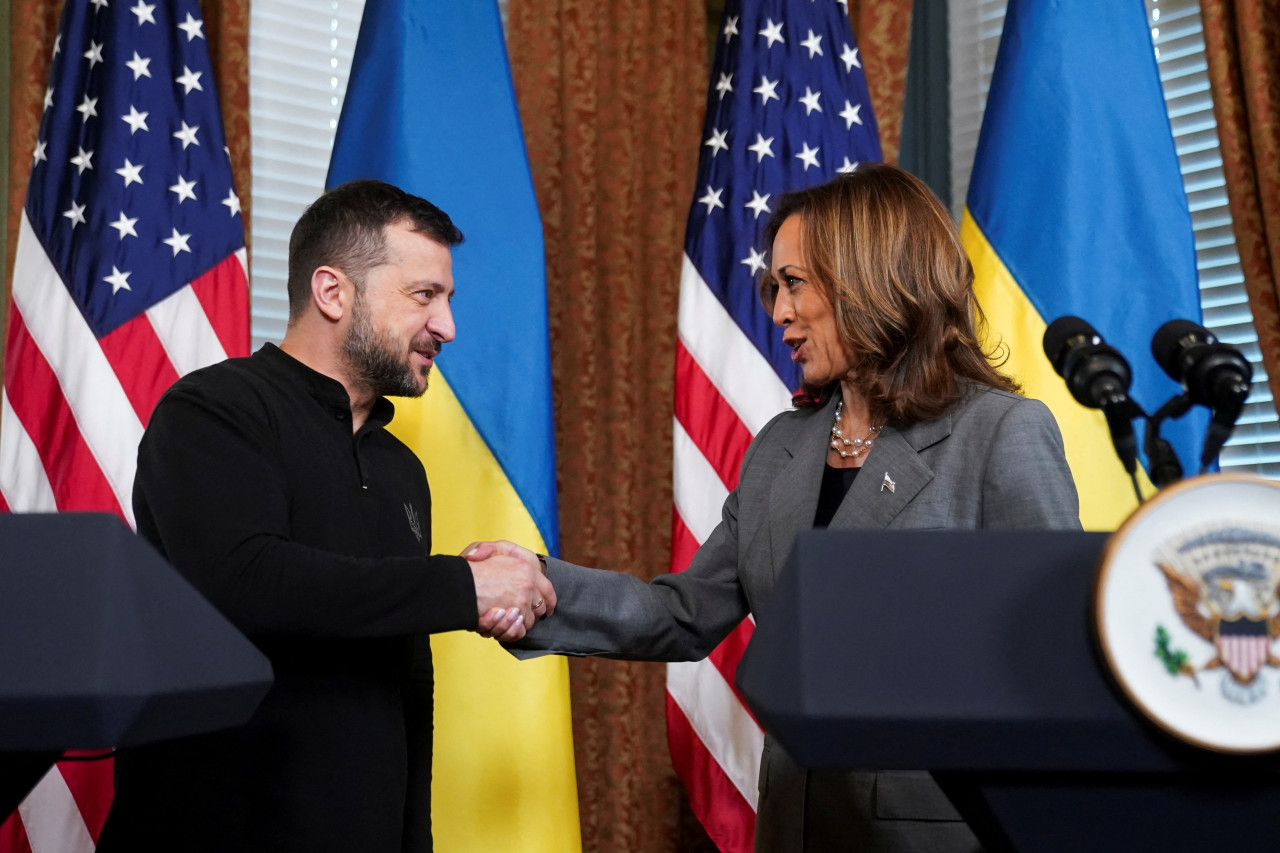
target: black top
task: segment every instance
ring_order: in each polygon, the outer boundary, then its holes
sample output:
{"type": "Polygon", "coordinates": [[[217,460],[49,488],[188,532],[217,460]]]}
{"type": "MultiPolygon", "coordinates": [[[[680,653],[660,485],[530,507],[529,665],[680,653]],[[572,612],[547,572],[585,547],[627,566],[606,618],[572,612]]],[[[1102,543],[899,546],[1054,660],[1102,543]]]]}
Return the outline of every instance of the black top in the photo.
{"type": "Polygon", "coordinates": [[[395,409],[379,398],[366,424],[353,436],[348,395],[342,386],[269,344],[251,357],[235,359],[189,374],[174,385],[157,405],[140,446],[133,501],[139,531],[272,660],[276,682],[249,723],[240,728],[131,750],[116,759],[117,794],[98,850],[181,849],[185,850],[372,851],[430,850],[431,661],[425,633],[475,627],[477,615],[473,578],[462,557],[430,555],[430,495],[423,468],[411,451],[384,429],[395,409]]]}
{"type": "Polygon", "coordinates": [[[861,469],[857,467],[841,468],[825,465],[814,523],[815,528],[827,528],[848,491],[861,469]]]}

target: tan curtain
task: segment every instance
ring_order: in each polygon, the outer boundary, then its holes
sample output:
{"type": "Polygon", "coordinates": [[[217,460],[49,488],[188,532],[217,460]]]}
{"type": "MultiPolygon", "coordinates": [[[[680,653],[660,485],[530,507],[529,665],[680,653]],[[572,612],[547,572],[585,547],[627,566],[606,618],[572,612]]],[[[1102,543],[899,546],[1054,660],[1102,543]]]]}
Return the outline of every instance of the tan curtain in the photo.
{"type": "MultiPolygon", "coordinates": [[[[510,5],[509,52],[545,232],[563,553],[570,560],[623,570],[647,579],[667,570],[670,557],[673,377],[678,288],[685,221],[692,197],[707,79],[705,9],[701,0],[649,0],[643,3],[602,3],[585,0],[513,0],[510,5]]],[[[680,834],[684,793],[670,765],[663,708],[665,669],[662,665],[574,659],[571,664],[574,733],[584,850],[621,853],[690,849],[680,834]]]]}
{"type": "MultiPolygon", "coordinates": [[[[32,155],[37,138],[53,48],[63,4],[62,0],[11,0],[10,39],[11,86],[9,95],[10,131],[6,233],[8,267],[5,271],[4,299],[0,299],[0,329],[6,328],[9,286],[21,212],[25,199],[32,155]]],[[[249,227],[250,153],[248,119],[248,37],[249,0],[224,0],[205,4],[205,31],[209,40],[228,143],[232,154],[233,174],[241,200],[246,232],[249,227]]]]}
{"type": "Polygon", "coordinates": [[[1273,398],[1280,409],[1280,188],[1280,0],[1201,0],[1207,58],[1231,213],[1246,287],[1273,398]]]}
{"type": "Polygon", "coordinates": [[[849,0],[848,5],[880,134],[882,150],[885,162],[897,164],[900,148],[913,0],[849,0]]]}

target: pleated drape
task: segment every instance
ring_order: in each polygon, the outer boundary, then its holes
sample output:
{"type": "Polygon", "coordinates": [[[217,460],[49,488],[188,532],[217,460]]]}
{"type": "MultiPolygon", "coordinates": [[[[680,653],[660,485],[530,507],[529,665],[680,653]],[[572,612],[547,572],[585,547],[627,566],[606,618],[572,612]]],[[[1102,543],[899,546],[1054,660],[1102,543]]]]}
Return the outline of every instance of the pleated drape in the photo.
{"type": "Polygon", "coordinates": [[[1273,399],[1280,409],[1280,0],[1201,0],[1207,59],[1229,201],[1244,280],[1273,399]]]}

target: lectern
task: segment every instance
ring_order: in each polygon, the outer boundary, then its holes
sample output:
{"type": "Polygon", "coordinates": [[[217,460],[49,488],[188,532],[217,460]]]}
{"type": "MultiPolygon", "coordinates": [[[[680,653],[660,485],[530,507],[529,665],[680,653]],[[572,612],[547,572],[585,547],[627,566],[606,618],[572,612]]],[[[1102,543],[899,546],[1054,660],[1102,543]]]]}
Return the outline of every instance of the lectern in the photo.
{"type": "Polygon", "coordinates": [[[1151,727],[1127,705],[1107,675],[1092,641],[1089,612],[1095,568],[1107,534],[1021,531],[809,531],[801,534],[768,609],[756,614],[757,628],[738,669],[738,685],[756,717],[801,764],[817,769],[928,769],[935,776],[990,852],[1200,850],[1227,844],[1269,850],[1280,836],[1280,761],[1274,756],[1227,756],[1194,749],[1151,727]]]}
{"type": "Polygon", "coordinates": [[[0,818],[7,816],[64,750],[128,746],[241,724],[249,718],[273,681],[269,661],[147,544],[115,516],[93,513],[0,515],[0,818]]]}

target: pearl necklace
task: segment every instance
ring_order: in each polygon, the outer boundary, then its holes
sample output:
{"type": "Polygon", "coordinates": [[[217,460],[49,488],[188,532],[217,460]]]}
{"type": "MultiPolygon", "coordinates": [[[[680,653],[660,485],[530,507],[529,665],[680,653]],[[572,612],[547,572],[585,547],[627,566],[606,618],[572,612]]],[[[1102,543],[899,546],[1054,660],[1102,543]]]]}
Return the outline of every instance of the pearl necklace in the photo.
{"type": "Polygon", "coordinates": [[[852,439],[844,438],[841,426],[843,406],[843,399],[838,403],[835,415],[835,420],[831,432],[830,448],[838,452],[841,458],[857,458],[861,455],[870,451],[881,428],[877,426],[870,426],[865,437],[852,439]]]}

